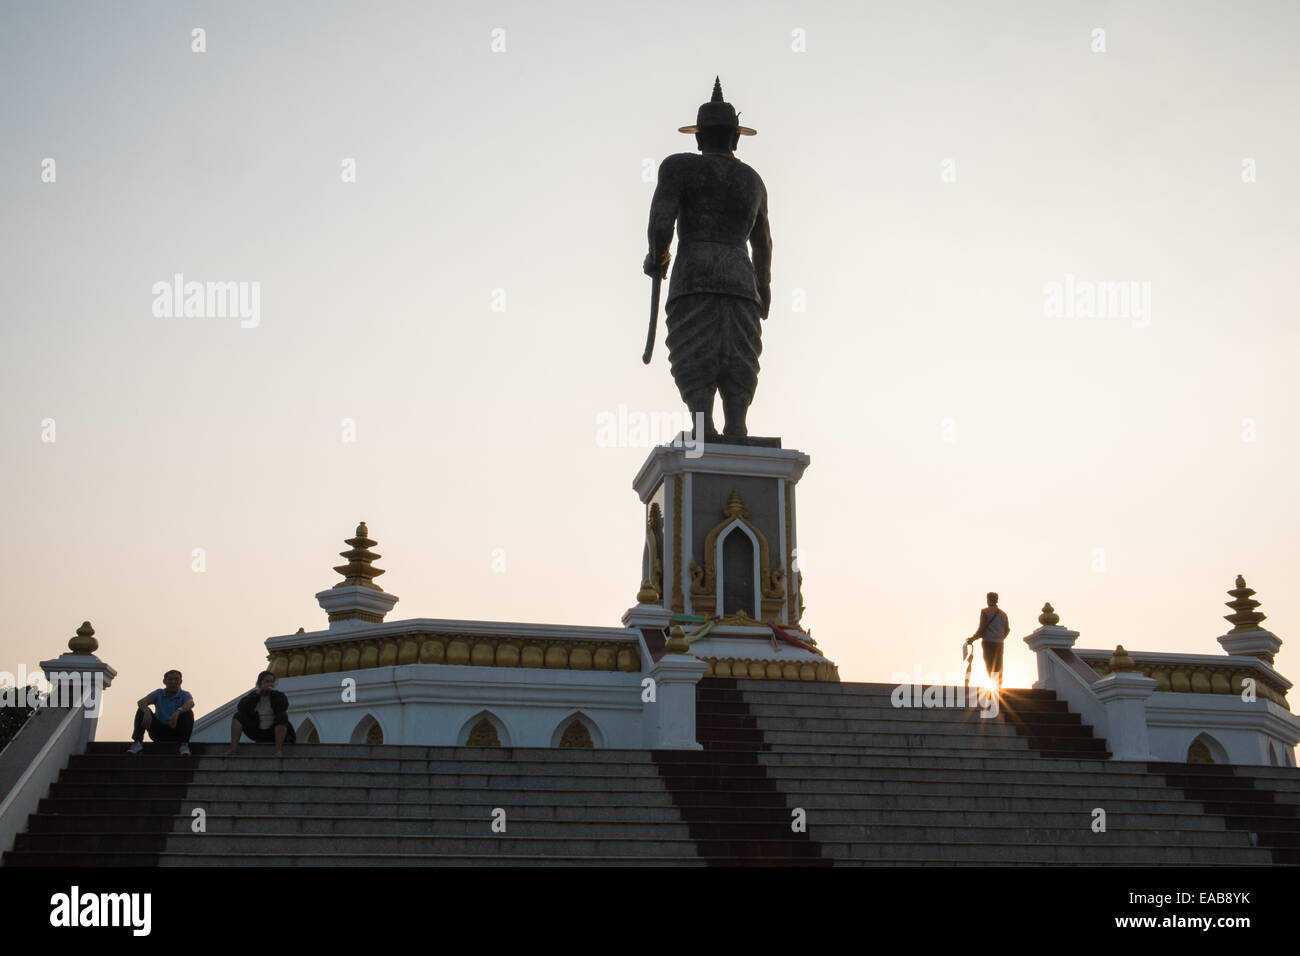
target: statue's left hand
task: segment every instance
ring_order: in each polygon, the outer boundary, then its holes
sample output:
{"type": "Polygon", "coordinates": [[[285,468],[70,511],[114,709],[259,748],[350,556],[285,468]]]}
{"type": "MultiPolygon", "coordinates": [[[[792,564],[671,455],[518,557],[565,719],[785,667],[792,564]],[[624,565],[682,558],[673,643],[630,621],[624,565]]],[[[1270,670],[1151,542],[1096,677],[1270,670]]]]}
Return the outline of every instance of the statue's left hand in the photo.
{"type": "Polygon", "coordinates": [[[653,277],[657,274],[662,278],[666,278],[671,257],[668,253],[665,253],[662,263],[656,264],[654,254],[648,252],[643,263],[643,272],[647,275],[653,277]]]}

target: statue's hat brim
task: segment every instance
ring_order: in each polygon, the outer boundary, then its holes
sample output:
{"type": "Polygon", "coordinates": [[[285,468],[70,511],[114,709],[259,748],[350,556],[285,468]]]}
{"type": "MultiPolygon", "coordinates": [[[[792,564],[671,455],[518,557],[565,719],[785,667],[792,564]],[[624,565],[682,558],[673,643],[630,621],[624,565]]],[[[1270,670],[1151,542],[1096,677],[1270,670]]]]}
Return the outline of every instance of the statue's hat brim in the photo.
{"type": "MultiPolygon", "coordinates": [[[[708,128],[730,128],[742,135],[756,135],[756,130],[743,126],[729,127],[721,126],[719,127],[705,127],[708,128]]],[[[689,134],[693,134],[699,131],[701,127],[697,125],[679,127],[679,132],[689,134]]]]}

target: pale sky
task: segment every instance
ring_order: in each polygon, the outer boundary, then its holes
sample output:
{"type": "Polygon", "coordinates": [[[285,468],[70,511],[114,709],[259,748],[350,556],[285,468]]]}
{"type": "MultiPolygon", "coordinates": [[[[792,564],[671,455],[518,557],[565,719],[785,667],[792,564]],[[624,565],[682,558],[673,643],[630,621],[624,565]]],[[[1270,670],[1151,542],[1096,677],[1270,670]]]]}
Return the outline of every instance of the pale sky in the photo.
{"type": "Polygon", "coordinates": [[[737,152],[767,183],[773,244],[773,301],[749,428],[812,456],[797,494],[807,624],[846,680],[888,682],[896,671],[956,672],[987,590],[998,590],[1011,622],[1007,683],[1028,686],[1035,666],[1021,640],[1050,600],[1084,647],[1219,654],[1227,589],[1244,572],[1283,647],[1278,670],[1300,677],[1299,639],[1297,302],[1300,10],[1292,3],[826,3],[586,3],[0,3],[0,492],[10,544],[0,553],[3,671],[58,655],[83,619],[94,622],[102,658],[119,669],[100,738],[127,738],[132,703],[178,667],[202,714],[251,687],[270,636],[326,626],[312,594],[334,584],[343,540],[363,518],[380,545],[383,588],[401,597],[389,619],[432,617],[615,626],[639,587],[642,509],[630,485],[648,449],[598,447],[601,412],[678,412],[661,329],[652,366],[641,366],[650,283],[640,270],[655,165],[695,143],[681,134],[720,73],[725,95],[757,131],[737,152]],[[178,273],[197,281],[260,283],[260,319],[155,317],[153,285],[178,273]],[[1145,316],[1051,317],[1044,289],[1066,283],[1135,283],[1151,295],[1145,316]]]}

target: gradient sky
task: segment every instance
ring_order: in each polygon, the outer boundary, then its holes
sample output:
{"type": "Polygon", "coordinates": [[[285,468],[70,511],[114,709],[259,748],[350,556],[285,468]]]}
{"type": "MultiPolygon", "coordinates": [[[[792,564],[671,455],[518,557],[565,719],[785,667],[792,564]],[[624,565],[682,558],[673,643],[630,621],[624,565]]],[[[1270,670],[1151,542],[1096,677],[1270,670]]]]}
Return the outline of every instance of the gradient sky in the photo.
{"type": "Polygon", "coordinates": [[[615,625],[639,588],[642,510],[630,484],[648,449],[598,447],[601,412],[679,410],[661,333],[652,366],[641,366],[650,281],[640,272],[654,165],[695,143],[675,129],[692,121],[716,74],[754,136],[737,153],[766,180],[774,245],[773,300],[749,428],[812,456],[798,496],[808,626],[847,680],[888,681],[896,671],[955,671],[987,590],[998,590],[1012,626],[1007,683],[1032,682],[1034,660],[1021,641],[1048,600],[1086,646],[1219,654],[1227,587],[1243,572],[1284,645],[1277,667],[1297,679],[1299,634],[1297,357],[1300,10],[1292,3],[717,4],[127,3],[0,2],[0,494],[10,544],[0,552],[1,670],[36,669],[89,618],[117,677],[101,737],[127,737],[132,703],[177,666],[204,713],[251,687],[269,636],[326,626],[312,594],[335,583],[341,541],[366,519],[399,604],[390,615],[615,625]],[[154,317],[152,285],[180,272],[188,279],[261,283],[261,320],[154,317]],[[1043,288],[1066,279],[1151,283],[1151,321],[1046,316],[1043,288]],[[191,52],[192,28],[206,29],[206,53],[191,52]],[[356,159],[357,182],[341,182],[343,159],[356,159]],[[56,182],[41,182],[44,158],[56,160],[56,182]]]}

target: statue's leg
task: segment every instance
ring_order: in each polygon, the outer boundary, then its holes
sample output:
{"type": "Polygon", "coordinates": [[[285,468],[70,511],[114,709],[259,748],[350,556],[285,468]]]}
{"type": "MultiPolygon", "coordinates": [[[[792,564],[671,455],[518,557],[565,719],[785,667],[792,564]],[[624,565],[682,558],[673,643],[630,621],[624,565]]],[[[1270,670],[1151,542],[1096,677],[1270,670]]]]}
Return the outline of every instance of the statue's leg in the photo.
{"type": "Polygon", "coordinates": [[[738,385],[728,377],[720,386],[725,419],[723,435],[728,438],[743,438],[747,436],[746,416],[753,397],[753,390],[738,385]]]}
{"type": "Polygon", "coordinates": [[[689,392],[683,391],[682,397],[691,415],[692,423],[692,440],[716,441],[719,436],[714,424],[712,412],[716,388],[711,386],[689,392]],[[698,425],[702,419],[704,427],[704,435],[698,435],[698,425]]]}
{"type": "Polygon", "coordinates": [[[724,438],[743,439],[747,437],[746,417],[756,389],[758,370],[758,357],[761,351],[761,328],[757,304],[745,299],[726,297],[724,308],[728,345],[724,352],[718,379],[718,384],[725,415],[724,438]]]}
{"type": "Polygon", "coordinates": [[[670,300],[666,308],[668,333],[666,341],[673,376],[682,399],[691,414],[691,432],[693,440],[716,441],[718,436],[713,420],[712,409],[716,392],[717,340],[718,324],[713,314],[713,304],[718,297],[705,294],[688,294],[670,300]],[[703,435],[696,434],[701,418],[703,422],[703,435]]]}

